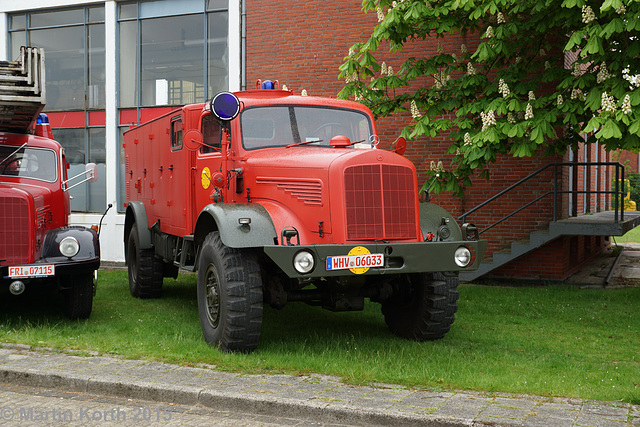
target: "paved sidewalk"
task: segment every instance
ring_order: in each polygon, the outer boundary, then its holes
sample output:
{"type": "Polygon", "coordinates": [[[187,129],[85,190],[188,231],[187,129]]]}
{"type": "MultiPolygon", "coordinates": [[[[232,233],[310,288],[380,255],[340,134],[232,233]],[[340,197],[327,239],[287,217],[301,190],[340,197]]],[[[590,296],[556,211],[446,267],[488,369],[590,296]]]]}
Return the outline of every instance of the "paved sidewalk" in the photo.
{"type": "Polygon", "coordinates": [[[454,391],[430,391],[385,384],[376,384],[368,386],[352,386],[342,383],[339,378],[320,375],[300,376],[278,375],[249,375],[217,371],[211,367],[185,367],[163,363],[103,356],[81,356],[31,348],[25,345],[3,344],[0,350],[0,382],[35,387],[51,388],[177,404],[238,411],[246,413],[303,419],[314,422],[356,425],[497,426],[640,426],[640,406],[613,402],[598,402],[575,399],[454,391]]]}

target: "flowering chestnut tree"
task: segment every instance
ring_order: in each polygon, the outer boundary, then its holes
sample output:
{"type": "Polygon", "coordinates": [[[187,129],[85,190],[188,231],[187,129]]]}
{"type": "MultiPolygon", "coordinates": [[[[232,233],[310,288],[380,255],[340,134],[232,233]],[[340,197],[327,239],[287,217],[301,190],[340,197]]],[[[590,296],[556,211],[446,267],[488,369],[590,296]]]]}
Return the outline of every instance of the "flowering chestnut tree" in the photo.
{"type": "Polygon", "coordinates": [[[585,143],[600,142],[608,149],[640,150],[640,0],[457,0],[363,0],[363,11],[376,11],[379,20],[369,39],[353,46],[339,69],[347,84],[338,95],[343,98],[351,97],[368,105],[377,117],[387,116],[403,110],[411,112],[412,118],[402,135],[411,139],[449,134],[451,164],[438,165],[428,172],[434,177],[433,188],[435,192],[451,190],[460,195],[464,186],[469,186],[474,172],[488,178],[487,164],[496,161],[498,155],[526,156],[562,154],[589,135],[585,143]],[[400,64],[387,64],[376,59],[378,48],[383,45],[392,52],[398,52],[411,43],[428,38],[436,43],[437,50],[419,57],[408,57],[400,64]],[[474,35],[476,42],[467,46],[461,42],[452,50],[445,50],[443,41],[461,40],[474,35]]]}

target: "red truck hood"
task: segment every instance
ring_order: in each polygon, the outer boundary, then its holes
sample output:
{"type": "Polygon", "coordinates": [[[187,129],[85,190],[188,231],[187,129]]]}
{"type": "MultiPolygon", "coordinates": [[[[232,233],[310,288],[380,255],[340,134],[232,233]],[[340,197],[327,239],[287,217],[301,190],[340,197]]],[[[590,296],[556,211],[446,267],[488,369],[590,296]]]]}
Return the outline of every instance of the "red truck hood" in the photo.
{"type": "Polygon", "coordinates": [[[26,184],[23,182],[19,183],[5,182],[0,182],[0,197],[18,197],[22,198],[30,196],[33,198],[36,208],[43,206],[50,197],[51,193],[51,190],[45,187],[34,185],[26,184]]]}

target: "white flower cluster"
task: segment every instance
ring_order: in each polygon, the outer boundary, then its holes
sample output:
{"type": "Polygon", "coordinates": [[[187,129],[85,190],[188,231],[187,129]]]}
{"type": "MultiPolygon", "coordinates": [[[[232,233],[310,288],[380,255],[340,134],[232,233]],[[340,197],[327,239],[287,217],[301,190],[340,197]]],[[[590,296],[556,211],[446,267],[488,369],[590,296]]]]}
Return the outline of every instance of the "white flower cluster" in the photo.
{"type": "Polygon", "coordinates": [[[383,21],[385,17],[385,15],[381,7],[377,7],[376,9],[378,21],[379,23],[383,21]]]}
{"type": "Polygon", "coordinates": [[[528,103],[525,112],[524,119],[527,120],[533,119],[534,117],[533,109],[530,103],[528,103]]]}
{"type": "Polygon", "coordinates": [[[539,56],[544,56],[546,55],[546,51],[545,50],[541,48],[539,51],[539,56]]]}
{"type": "Polygon", "coordinates": [[[606,112],[615,113],[616,109],[617,109],[616,105],[616,101],[614,97],[612,96],[608,96],[606,92],[603,92],[601,97],[602,109],[606,112]]]}
{"type": "Polygon", "coordinates": [[[544,66],[545,70],[550,70],[551,68],[551,63],[550,65],[549,61],[545,61],[544,66]]]}
{"type": "Polygon", "coordinates": [[[638,74],[634,76],[630,76],[629,74],[629,70],[630,69],[626,68],[622,71],[622,77],[626,80],[632,85],[636,87],[640,87],[640,74],[638,74]]]}
{"type": "Polygon", "coordinates": [[[438,42],[437,49],[437,53],[439,54],[443,54],[444,52],[444,48],[442,44],[443,43],[438,42]]]}
{"type": "Polygon", "coordinates": [[[489,39],[495,37],[494,31],[492,26],[488,26],[485,33],[485,37],[489,39]]]}
{"type": "Polygon", "coordinates": [[[394,71],[392,67],[392,66],[389,65],[387,69],[387,74],[388,76],[392,76],[394,75],[394,71]]]}
{"type": "Polygon", "coordinates": [[[467,62],[467,75],[472,76],[476,75],[476,71],[470,61],[468,64],[467,62]]]}
{"type": "Polygon", "coordinates": [[[491,126],[495,125],[496,123],[495,115],[493,110],[489,110],[487,113],[481,112],[482,126],[482,131],[484,131],[490,127],[491,126]]]}
{"type": "Polygon", "coordinates": [[[383,62],[381,65],[381,71],[380,71],[382,76],[385,76],[387,73],[387,66],[386,62],[383,62]]]}
{"type": "Polygon", "coordinates": [[[575,100],[579,98],[578,97],[579,93],[577,89],[573,89],[571,95],[571,100],[575,100]]]}
{"type": "Polygon", "coordinates": [[[359,93],[355,95],[355,100],[356,102],[360,102],[363,101],[364,98],[362,94],[360,93],[359,93]]]}
{"type": "Polygon", "coordinates": [[[414,118],[418,118],[422,117],[422,115],[419,110],[415,101],[416,100],[412,100],[410,104],[410,108],[412,117],[414,118]]]}
{"type": "Polygon", "coordinates": [[[470,134],[467,131],[464,136],[464,146],[470,146],[472,143],[470,134]]]}
{"type": "Polygon", "coordinates": [[[528,94],[528,99],[529,101],[533,101],[537,99],[536,98],[535,95],[533,91],[529,91],[528,94]]]}
{"type": "Polygon", "coordinates": [[[557,98],[557,105],[560,106],[562,105],[564,101],[562,96],[560,93],[557,98]]]}
{"type": "Polygon", "coordinates": [[[461,44],[460,49],[461,54],[463,54],[463,55],[467,53],[468,52],[466,44],[461,44]]]}
{"type": "Polygon", "coordinates": [[[348,54],[348,56],[353,56],[355,54],[355,50],[353,46],[352,45],[349,49],[348,54]]]}
{"type": "Polygon", "coordinates": [[[502,24],[506,23],[506,21],[504,16],[500,11],[497,15],[497,22],[498,24],[502,24]]]}
{"type": "Polygon", "coordinates": [[[442,161],[438,161],[436,165],[436,163],[435,161],[431,161],[430,164],[430,170],[432,171],[439,172],[443,172],[445,171],[442,161]]]}
{"type": "Polygon", "coordinates": [[[301,96],[308,96],[307,90],[306,89],[302,89],[301,94],[301,96]]]}
{"type": "Polygon", "coordinates": [[[623,2],[621,2],[620,6],[615,10],[617,14],[622,15],[626,13],[626,8],[623,2]]]}
{"type": "Polygon", "coordinates": [[[597,76],[597,83],[599,84],[605,81],[611,77],[605,62],[602,62],[599,68],[599,70],[597,76]]]}
{"type": "Polygon", "coordinates": [[[354,82],[358,80],[357,74],[355,72],[346,76],[345,81],[346,84],[348,84],[352,82],[354,82]]]}
{"type": "Polygon", "coordinates": [[[434,75],[434,87],[437,89],[442,89],[445,85],[447,82],[451,80],[451,76],[446,74],[444,70],[443,70],[435,74],[434,75]]]}
{"type": "Polygon", "coordinates": [[[629,94],[626,94],[623,100],[623,102],[621,108],[622,112],[627,115],[632,113],[630,112],[632,112],[630,96],[629,94]]]}
{"type": "Polygon", "coordinates": [[[581,65],[577,62],[574,62],[573,64],[573,68],[572,75],[576,77],[579,77],[582,73],[581,65]]]}
{"type": "Polygon", "coordinates": [[[593,21],[595,20],[595,15],[591,7],[587,5],[583,6],[582,7],[582,22],[586,24],[588,24],[593,21]]]}
{"type": "Polygon", "coordinates": [[[512,112],[509,112],[507,115],[507,120],[510,124],[514,124],[516,123],[516,119],[512,112]]]}
{"type": "Polygon", "coordinates": [[[510,90],[508,86],[505,82],[504,79],[500,79],[499,81],[498,90],[502,95],[504,99],[505,98],[510,94],[510,90]]]}

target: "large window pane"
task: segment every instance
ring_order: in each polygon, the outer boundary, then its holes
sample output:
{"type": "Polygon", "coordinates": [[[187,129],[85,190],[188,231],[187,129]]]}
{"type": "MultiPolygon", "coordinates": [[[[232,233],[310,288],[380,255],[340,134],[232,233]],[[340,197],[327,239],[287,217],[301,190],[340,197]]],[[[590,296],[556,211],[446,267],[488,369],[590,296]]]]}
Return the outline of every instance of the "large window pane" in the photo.
{"type": "Polygon", "coordinates": [[[10,60],[14,60],[19,57],[20,53],[20,47],[27,45],[26,39],[26,35],[25,31],[14,32],[10,33],[11,51],[9,57],[10,60]]]}
{"type": "Polygon", "coordinates": [[[52,111],[56,110],[83,109],[85,100],[84,73],[85,68],[84,59],[84,30],[82,26],[41,30],[30,31],[30,39],[31,45],[44,48],[45,54],[47,111],[52,111]]]}
{"type": "Polygon", "coordinates": [[[131,3],[124,3],[119,5],[120,11],[119,18],[122,19],[135,19],[137,16],[137,3],[133,2],[131,3]]]}
{"type": "Polygon", "coordinates": [[[225,12],[209,14],[208,21],[208,82],[209,90],[208,97],[212,96],[216,93],[223,90],[228,90],[228,69],[229,65],[228,60],[228,13],[225,12]]]}
{"type": "Polygon", "coordinates": [[[202,14],[173,17],[142,20],[141,70],[142,90],[142,106],[164,105],[169,104],[178,105],[200,101],[204,101],[204,73],[203,66],[204,38],[204,22],[202,14]]]}
{"type": "Polygon", "coordinates": [[[145,1],[140,3],[140,18],[144,18],[168,16],[173,16],[183,14],[191,14],[200,12],[204,12],[204,5],[202,0],[183,0],[179,1],[171,0],[155,0],[151,1],[145,1]]]}
{"type": "Polygon", "coordinates": [[[74,9],[72,10],[65,10],[52,12],[34,13],[30,14],[30,28],[41,27],[46,27],[75,24],[84,24],[84,9],[74,9]]]}
{"type": "Polygon", "coordinates": [[[86,189],[88,194],[87,199],[88,201],[86,211],[93,212],[103,212],[106,208],[106,136],[104,128],[89,128],[89,162],[96,163],[98,167],[98,180],[92,183],[87,183],[86,189]]]}
{"type": "Polygon", "coordinates": [[[228,7],[228,0],[208,0],[207,3],[207,10],[214,10],[227,9],[228,7]]]}
{"type": "Polygon", "coordinates": [[[106,79],[105,70],[105,29],[104,24],[95,24],[88,26],[88,56],[89,66],[87,96],[87,108],[105,108],[105,83],[106,79]]]}
{"type": "Polygon", "coordinates": [[[26,19],[24,14],[20,14],[18,15],[14,15],[10,17],[10,29],[13,30],[18,30],[25,29],[26,19]]]}
{"type": "Polygon", "coordinates": [[[136,71],[137,67],[136,57],[137,37],[137,21],[129,21],[127,22],[120,22],[119,27],[119,101],[120,107],[133,107],[137,106],[137,75],[136,71]]]}

